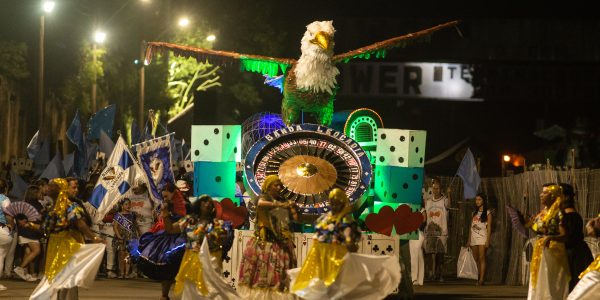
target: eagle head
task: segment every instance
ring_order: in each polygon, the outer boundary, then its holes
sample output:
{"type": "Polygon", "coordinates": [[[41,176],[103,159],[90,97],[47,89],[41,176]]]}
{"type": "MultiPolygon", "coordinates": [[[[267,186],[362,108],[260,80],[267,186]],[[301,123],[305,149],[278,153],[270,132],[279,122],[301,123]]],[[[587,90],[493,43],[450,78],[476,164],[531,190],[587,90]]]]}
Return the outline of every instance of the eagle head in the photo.
{"type": "Polygon", "coordinates": [[[311,53],[316,55],[323,54],[329,57],[333,55],[334,42],[333,37],[334,39],[335,30],[333,26],[333,21],[315,21],[308,25],[301,41],[301,50],[303,54],[307,54],[311,53]]]}
{"type": "Polygon", "coordinates": [[[296,76],[296,83],[299,88],[316,92],[326,92],[332,95],[335,88],[336,82],[336,77],[339,73],[339,71],[332,62],[335,30],[333,26],[333,21],[315,21],[306,26],[307,29],[302,38],[301,43],[301,48],[302,54],[294,71],[296,76]]]}

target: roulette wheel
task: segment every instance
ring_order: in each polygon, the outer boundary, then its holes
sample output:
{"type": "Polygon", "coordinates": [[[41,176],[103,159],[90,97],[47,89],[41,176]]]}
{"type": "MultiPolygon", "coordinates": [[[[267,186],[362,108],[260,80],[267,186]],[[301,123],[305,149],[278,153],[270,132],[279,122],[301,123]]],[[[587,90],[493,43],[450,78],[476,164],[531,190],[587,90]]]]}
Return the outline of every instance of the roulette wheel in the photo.
{"type": "Polygon", "coordinates": [[[260,188],[265,178],[270,175],[278,175],[284,186],[282,193],[284,198],[294,201],[302,214],[320,214],[329,210],[327,198],[330,190],[336,187],[345,190],[352,205],[362,201],[362,196],[368,188],[372,177],[372,171],[368,156],[358,143],[340,132],[322,125],[310,124],[302,124],[289,126],[276,130],[257,141],[249,150],[244,161],[244,171],[248,186],[255,196],[260,195],[260,188]]]}

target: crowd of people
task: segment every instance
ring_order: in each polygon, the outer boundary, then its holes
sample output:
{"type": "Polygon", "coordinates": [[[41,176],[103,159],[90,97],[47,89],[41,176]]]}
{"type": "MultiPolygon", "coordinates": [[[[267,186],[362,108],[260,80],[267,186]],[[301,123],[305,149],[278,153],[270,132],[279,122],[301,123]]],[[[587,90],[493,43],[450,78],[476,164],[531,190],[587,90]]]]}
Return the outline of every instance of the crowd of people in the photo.
{"type": "MultiPolygon", "coordinates": [[[[361,234],[360,226],[352,216],[352,206],[343,190],[333,189],[329,194],[330,210],[316,221],[313,247],[309,251],[303,265],[298,267],[291,224],[300,218],[296,204],[282,195],[283,184],[275,174],[264,179],[261,193],[255,201],[256,213],[254,235],[244,247],[236,290],[221,279],[222,262],[233,243],[233,227],[230,221],[222,218],[220,204],[207,195],[202,195],[192,203],[189,195],[191,183],[180,178],[174,183],[167,183],[161,191],[163,202],[154,204],[143,180],[138,181],[110,212],[100,217],[95,215],[96,210],[89,202],[97,176],[91,176],[87,183],[74,178],[37,179],[28,186],[21,199],[10,199],[10,181],[0,179],[0,276],[39,283],[32,294],[31,299],[45,299],[54,295],[61,299],[77,299],[77,287],[89,286],[96,276],[125,279],[143,276],[161,282],[161,299],[168,299],[171,290],[187,299],[220,295],[227,299],[293,299],[352,298],[356,295],[371,295],[376,298],[383,298],[399,286],[401,269],[397,258],[368,256],[356,253],[361,234]],[[72,257],[86,257],[76,261],[72,257]]],[[[583,293],[578,280],[585,275],[600,271],[584,239],[584,235],[599,236],[600,220],[592,220],[586,226],[575,208],[575,192],[571,185],[550,183],[543,186],[540,195],[541,210],[524,225],[538,236],[530,262],[529,299],[565,299],[570,292],[583,293]]],[[[435,179],[424,189],[422,209],[424,220],[417,239],[410,241],[412,281],[416,285],[422,285],[427,271],[429,280],[443,281],[444,257],[448,250],[448,215],[452,208],[451,189],[443,190],[440,180],[435,179]],[[430,266],[425,267],[425,256],[429,256],[430,266]]],[[[477,285],[485,284],[486,254],[490,246],[494,217],[485,194],[475,196],[466,245],[470,249],[477,266],[477,285]]]]}
{"type": "MultiPolygon", "coordinates": [[[[57,199],[60,192],[55,179],[38,178],[30,181],[22,197],[10,197],[12,184],[8,179],[0,177],[0,279],[14,279],[35,282],[43,281],[44,274],[48,275],[49,257],[52,251],[51,242],[52,231],[60,227],[64,231],[78,230],[82,225],[77,226],[77,220],[82,219],[85,226],[83,237],[83,243],[102,243],[106,246],[101,258],[99,276],[125,279],[142,277],[132,258],[131,250],[143,233],[151,231],[152,226],[156,224],[160,213],[151,199],[144,180],[140,180],[109,213],[101,217],[99,222],[94,222],[96,218],[96,208],[89,202],[99,174],[92,174],[86,182],[74,177],[63,178],[65,185],[64,194],[66,198],[62,206],[74,205],[78,207],[77,213],[62,207],[59,213],[68,214],[56,219],[57,199]]],[[[182,193],[190,192],[191,183],[185,180],[190,177],[182,171],[178,179],[172,186],[182,193]]],[[[186,196],[183,205],[191,205],[186,196]]],[[[0,291],[7,287],[0,284],[0,291]]]]}

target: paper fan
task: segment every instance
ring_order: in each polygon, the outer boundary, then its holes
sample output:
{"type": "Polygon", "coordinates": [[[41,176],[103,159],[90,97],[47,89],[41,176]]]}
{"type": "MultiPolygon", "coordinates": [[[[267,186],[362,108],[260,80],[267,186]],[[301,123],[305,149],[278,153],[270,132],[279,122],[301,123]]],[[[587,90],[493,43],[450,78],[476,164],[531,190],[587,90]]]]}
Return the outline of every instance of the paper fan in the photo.
{"type": "Polygon", "coordinates": [[[507,213],[511,220],[511,223],[514,230],[519,233],[522,237],[527,238],[528,238],[527,230],[524,226],[524,218],[520,212],[509,204],[506,205],[507,211],[507,213]]]}
{"type": "Polygon", "coordinates": [[[30,204],[23,201],[17,201],[10,204],[4,209],[5,213],[13,217],[19,214],[23,214],[27,217],[28,221],[41,221],[41,216],[35,207],[30,204]]]}

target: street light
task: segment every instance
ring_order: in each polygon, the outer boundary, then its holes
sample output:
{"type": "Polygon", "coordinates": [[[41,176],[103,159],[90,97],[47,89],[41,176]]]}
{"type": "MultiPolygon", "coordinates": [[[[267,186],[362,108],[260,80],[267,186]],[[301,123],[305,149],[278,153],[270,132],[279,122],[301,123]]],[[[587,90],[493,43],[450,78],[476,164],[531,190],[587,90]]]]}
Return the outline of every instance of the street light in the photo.
{"type": "Polygon", "coordinates": [[[93,70],[94,68],[93,74],[92,97],[92,114],[96,112],[96,101],[97,81],[97,74],[95,69],[97,57],[96,56],[97,44],[101,44],[105,42],[106,38],[106,33],[100,30],[97,30],[94,34],[94,40],[92,53],[93,63],[93,70]]]}
{"type": "Polygon", "coordinates": [[[42,5],[43,11],[47,13],[51,13],[53,10],[55,6],[55,2],[53,1],[43,1],[42,5]]]}
{"type": "Polygon", "coordinates": [[[178,22],[178,25],[181,27],[186,27],[190,24],[190,20],[186,17],[181,17],[178,22]]]}
{"type": "Polygon", "coordinates": [[[94,36],[94,40],[96,43],[103,44],[106,39],[106,33],[102,31],[99,30],[95,32],[94,36]]]}
{"type": "Polygon", "coordinates": [[[207,36],[206,40],[210,42],[214,42],[216,40],[216,36],[213,34],[211,34],[207,36]]]}
{"type": "Polygon", "coordinates": [[[45,29],[45,14],[48,14],[52,12],[55,6],[55,1],[42,1],[42,8],[43,12],[40,16],[40,24],[39,63],[38,86],[38,125],[40,129],[43,128],[44,108],[44,51],[45,29]]]}

